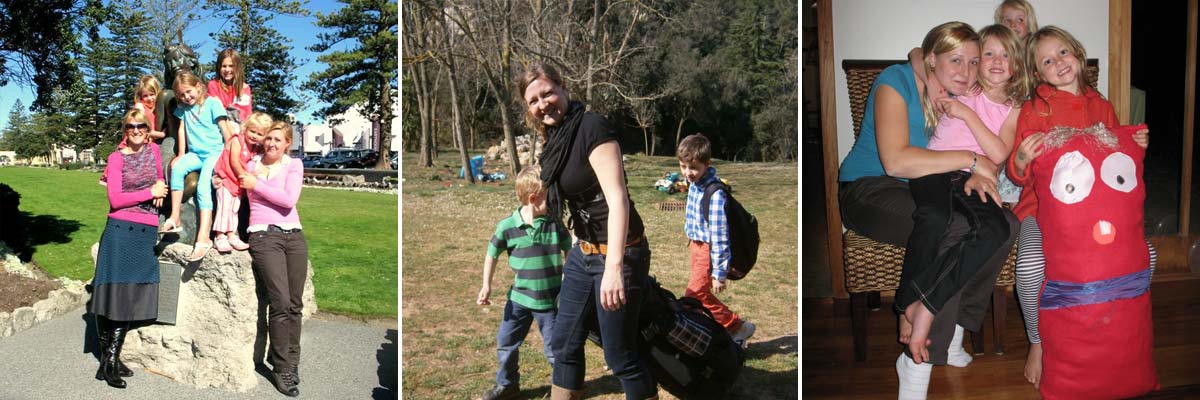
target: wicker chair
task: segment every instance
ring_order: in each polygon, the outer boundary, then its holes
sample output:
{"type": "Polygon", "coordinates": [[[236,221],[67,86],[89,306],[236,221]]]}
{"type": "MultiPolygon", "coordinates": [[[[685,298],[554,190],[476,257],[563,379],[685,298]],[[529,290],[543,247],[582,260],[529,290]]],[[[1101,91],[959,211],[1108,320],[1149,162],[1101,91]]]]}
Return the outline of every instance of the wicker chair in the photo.
{"type": "MultiPolygon", "coordinates": [[[[872,240],[852,230],[846,230],[843,235],[843,251],[846,289],[851,299],[852,329],[856,361],[866,360],[867,308],[879,309],[879,292],[898,289],[905,249],[872,240]]],[[[888,66],[907,61],[899,60],[843,60],[842,66],[846,73],[855,138],[859,134],[867,100],[871,87],[879,73],[888,66]]],[[[1016,255],[1015,244],[996,281],[992,298],[994,342],[996,354],[1003,354],[1003,334],[1006,321],[1006,307],[1007,291],[1015,282],[1014,270],[1016,255]]],[[[971,335],[972,349],[975,354],[983,354],[983,332],[971,335]]],[[[1097,59],[1087,59],[1087,72],[1095,86],[1099,71],[1097,59]]]]}

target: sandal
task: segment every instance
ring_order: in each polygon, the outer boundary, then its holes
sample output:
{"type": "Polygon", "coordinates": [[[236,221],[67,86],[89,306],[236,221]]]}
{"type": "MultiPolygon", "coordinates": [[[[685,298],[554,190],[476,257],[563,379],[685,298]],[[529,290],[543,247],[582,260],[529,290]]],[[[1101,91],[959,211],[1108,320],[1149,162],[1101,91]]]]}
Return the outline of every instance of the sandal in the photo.
{"type": "Polygon", "coordinates": [[[231,243],[226,236],[221,236],[216,239],[214,243],[216,248],[221,254],[225,254],[233,251],[233,246],[232,248],[231,243]]]}
{"type": "Polygon", "coordinates": [[[243,251],[248,249],[249,245],[240,239],[237,234],[231,234],[226,236],[228,241],[231,246],[234,250],[243,251]]]}
{"type": "Polygon", "coordinates": [[[211,242],[204,242],[206,243],[196,242],[194,246],[192,254],[190,255],[188,259],[190,262],[194,262],[202,260],[206,256],[213,246],[211,242]],[[200,255],[197,257],[197,251],[200,251],[200,255]]]}
{"type": "Polygon", "coordinates": [[[181,227],[176,224],[173,220],[167,219],[158,231],[159,235],[162,235],[170,233],[178,233],[181,231],[181,227]]]}

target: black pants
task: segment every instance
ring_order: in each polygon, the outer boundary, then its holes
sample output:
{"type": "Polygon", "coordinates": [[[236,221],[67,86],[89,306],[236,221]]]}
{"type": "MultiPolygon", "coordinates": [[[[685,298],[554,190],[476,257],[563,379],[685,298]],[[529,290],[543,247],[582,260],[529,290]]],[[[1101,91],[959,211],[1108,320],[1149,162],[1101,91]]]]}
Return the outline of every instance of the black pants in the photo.
{"type": "MultiPolygon", "coordinates": [[[[990,203],[983,205],[993,210],[985,210],[983,220],[989,221],[993,229],[987,234],[1002,238],[1001,242],[989,248],[979,245],[959,250],[974,253],[972,259],[983,258],[971,276],[944,302],[935,317],[930,335],[933,344],[929,347],[932,364],[945,364],[946,354],[956,324],[972,331],[979,331],[987,308],[990,303],[993,285],[1011,249],[1019,223],[1011,213],[990,203]],[[998,227],[1004,226],[1003,232],[998,227]]],[[[914,216],[917,207],[909,184],[893,177],[862,177],[852,182],[843,182],[839,191],[839,202],[844,226],[874,240],[906,248],[914,229],[914,216]]],[[[937,240],[936,257],[943,255],[963,243],[972,230],[969,220],[960,209],[951,207],[948,220],[937,240]]],[[[905,306],[915,300],[905,300],[898,290],[895,304],[905,306]]],[[[952,193],[943,192],[948,200],[952,193]]]]}
{"type": "Polygon", "coordinates": [[[307,272],[307,244],[302,232],[293,232],[264,231],[250,233],[250,251],[257,278],[261,279],[267,293],[269,305],[268,321],[268,334],[270,341],[270,348],[267,359],[278,371],[287,371],[298,364],[300,359],[300,341],[302,322],[302,298],[307,272]]]}

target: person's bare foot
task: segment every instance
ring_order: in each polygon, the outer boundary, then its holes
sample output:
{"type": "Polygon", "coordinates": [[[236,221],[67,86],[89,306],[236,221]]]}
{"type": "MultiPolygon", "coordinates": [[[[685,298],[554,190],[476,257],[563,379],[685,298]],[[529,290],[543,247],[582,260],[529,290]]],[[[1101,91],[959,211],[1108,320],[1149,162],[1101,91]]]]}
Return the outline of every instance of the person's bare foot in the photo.
{"type": "Polygon", "coordinates": [[[1028,382],[1032,383],[1036,389],[1039,388],[1042,369],[1042,345],[1039,343],[1031,343],[1024,368],[1024,375],[1028,382]]]}
{"type": "Polygon", "coordinates": [[[899,319],[899,342],[906,345],[909,343],[912,332],[912,325],[907,316],[903,314],[901,314],[898,319],[899,319]]]}
{"type": "Polygon", "coordinates": [[[912,332],[908,346],[910,352],[914,363],[919,364],[923,363],[929,360],[928,346],[931,344],[928,338],[931,328],[934,316],[920,301],[915,301],[906,308],[905,315],[912,323],[912,332]]]}

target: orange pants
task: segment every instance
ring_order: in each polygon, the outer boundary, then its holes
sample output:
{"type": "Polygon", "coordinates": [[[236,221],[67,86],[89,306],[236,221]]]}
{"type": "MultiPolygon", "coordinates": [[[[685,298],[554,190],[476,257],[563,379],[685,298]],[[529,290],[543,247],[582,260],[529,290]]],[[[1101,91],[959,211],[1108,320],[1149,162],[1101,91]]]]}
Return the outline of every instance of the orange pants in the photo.
{"type": "Polygon", "coordinates": [[[684,295],[699,300],[713,315],[716,321],[731,333],[737,331],[743,323],[742,319],[717,298],[711,291],[712,285],[712,278],[710,272],[711,263],[710,244],[704,242],[692,240],[689,245],[691,272],[687,288],[684,295]]]}

